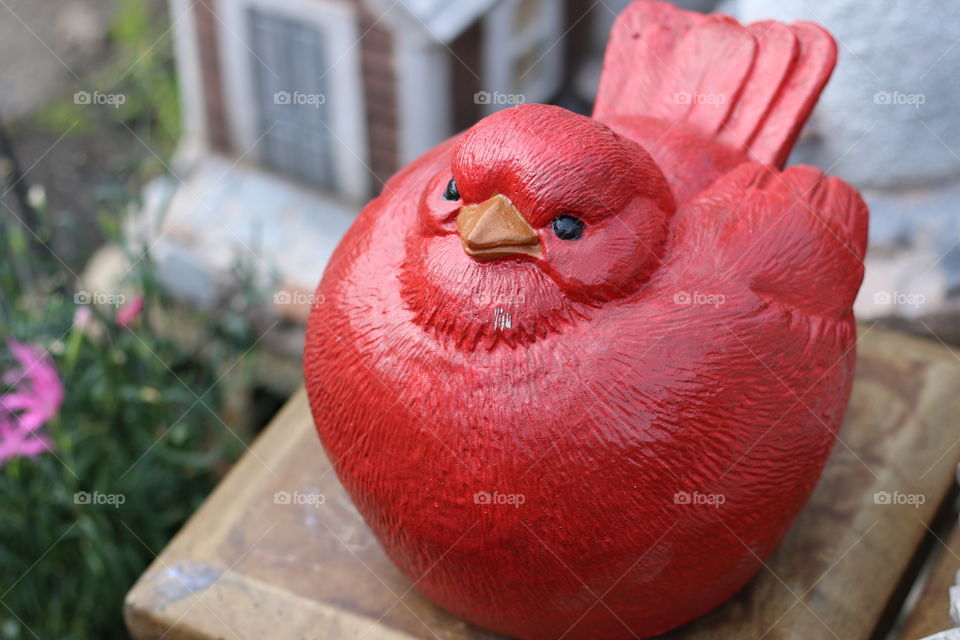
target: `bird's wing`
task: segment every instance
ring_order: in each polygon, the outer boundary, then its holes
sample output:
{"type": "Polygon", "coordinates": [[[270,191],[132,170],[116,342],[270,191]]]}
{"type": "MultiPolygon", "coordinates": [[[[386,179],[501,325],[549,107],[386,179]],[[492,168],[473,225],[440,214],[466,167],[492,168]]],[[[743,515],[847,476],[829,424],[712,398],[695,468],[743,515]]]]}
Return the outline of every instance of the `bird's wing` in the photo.
{"type": "Polygon", "coordinates": [[[818,314],[841,315],[849,312],[863,278],[863,259],[866,248],[868,215],[867,207],[857,191],[841,180],[810,166],[794,166],[781,173],[756,163],[745,163],[718,181],[676,214],[671,252],[681,256],[685,265],[695,265],[698,271],[714,273],[722,280],[743,282],[761,298],[818,314]]]}
{"type": "Polygon", "coordinates": [[[705,15],[679,9],[664,2],[636,1],[619,16],[613,28],[605,56],[593,117],[606,122],[633,115],[654,118],[671,124],[680,123],[721,144],[746,152],[752,160],[778,168],[782,167],[836,63],[836,46],[830,34],[815,24],[804,21],[789,25],[770,20],[744,26],[729,16],[717,14],[705,15]]]}

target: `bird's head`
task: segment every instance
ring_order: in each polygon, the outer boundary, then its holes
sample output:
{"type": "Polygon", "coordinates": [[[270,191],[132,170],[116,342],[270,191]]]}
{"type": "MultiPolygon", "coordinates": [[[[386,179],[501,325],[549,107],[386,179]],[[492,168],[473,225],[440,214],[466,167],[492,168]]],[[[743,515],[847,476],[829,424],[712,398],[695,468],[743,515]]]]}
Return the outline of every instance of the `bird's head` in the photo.
{"type": "Polygon", "coordinates": [[[419,204],[419,223],[408,238],[408,257],[402,277],[406,299],[423,325],[452,336],[460,344],[528,342],[559,329],[573,318],[589,315],[589,309],[638,291],[657,268],[667,237],[675,202],[663,175],[647,151],[599,122],[555,106],[524,105],[490,115],[463,134],[455,146],[451,163],[428,179],[419,204]]]}

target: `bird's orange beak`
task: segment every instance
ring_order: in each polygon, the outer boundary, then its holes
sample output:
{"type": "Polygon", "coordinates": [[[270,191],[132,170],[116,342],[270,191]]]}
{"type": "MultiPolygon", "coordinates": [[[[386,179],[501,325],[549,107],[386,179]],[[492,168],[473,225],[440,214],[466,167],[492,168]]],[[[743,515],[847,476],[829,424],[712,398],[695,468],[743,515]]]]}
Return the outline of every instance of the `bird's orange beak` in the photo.
{"type": "Polygon", "coordinates": [[[538,235],[508,198],[498,193],[483,203],[463,207],[457,218],[457,225],[464,250],[467,255],[479,260],[488,260],[519,255],[538,257],[542,254],[538,235]]]}

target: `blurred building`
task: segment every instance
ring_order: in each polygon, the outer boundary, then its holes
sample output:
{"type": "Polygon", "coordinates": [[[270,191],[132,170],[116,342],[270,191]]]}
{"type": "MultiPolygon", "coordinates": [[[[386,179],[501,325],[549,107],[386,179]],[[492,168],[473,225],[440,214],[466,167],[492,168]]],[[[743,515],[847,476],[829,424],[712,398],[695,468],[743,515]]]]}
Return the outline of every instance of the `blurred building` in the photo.
{"type": "MultiPolygon", "coordinates": [[[[522,102],[556,102],[575,110],[590,111],[608,31],[627,0],[318,0],[170,0],[182,90],[185,127],[174,180],[155,184],[138,227],[174,290],[200,304],[214,304],[240,255],[289,294],[312,290],[334,247],[366,200],[380,191],[391,174],[421,153],[490,112],[522,102]]],[[[862,318],[897,316],[922,320],[960,341],[960,331],[947,331],[960,306],[960,141],[952,72],[960,58],[955,17],[960,7],[945,8],[934,0],[919,0],[912,6],[864,5],[854,0],[814,4],[798,0],[676,0],[685,9],[730,12],[743,21],[809,19],[824,25],[839,41],[839,64],[790,162],[807,162],[839,175],[862,190],[873,212],[866,279],[856,310],[862,318]]],[[[306,308],[292,303],[281,310],[302,319],[306,308]]]]}
{"type": "Polygon", "coordinates": [[[357,202],[364,200],[401,166],[485,114],[518,101],[547,102],[558,92],[563,78],[564,2],[541,0],[404,0],[222,0],[206,3],[172,0],[189,135],[202,140],[211,151],[247,156],[272,171],[357,202]]]}
{"type": "MultiPolygon", "coordinates": [[[[493,111],[523,102],[552,102],[563,90],[583,52],[599,49],[590,45],[586,0],[219,0],[197,3],[186,0],[170,0],[183,104],[184,131],[173,180],[154,184],[148,193],[147,210],[133,230],[150,246],[163,276],[175,291],[199,304],[214,304],[227,281],[226,273],[241,254],[288,292],[311,292],[337,242],[366,200],[379,192],[390,175],[423,152],[493,111]]],[[[294,304],[294,316],[305,310],[294,304]]]]}

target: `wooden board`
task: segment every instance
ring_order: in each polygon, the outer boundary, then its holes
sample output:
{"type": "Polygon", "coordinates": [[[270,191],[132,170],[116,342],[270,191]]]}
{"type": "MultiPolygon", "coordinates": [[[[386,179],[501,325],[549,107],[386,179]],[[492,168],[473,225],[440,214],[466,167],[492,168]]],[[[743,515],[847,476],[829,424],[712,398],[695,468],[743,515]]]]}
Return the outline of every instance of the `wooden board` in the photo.
{"type": "Polygon", "coordinates": [[[954,623],[949,616],[949,588],[956,584],[957,574],[960,569],[960,526],[955,526],[948,537],[937,536],[933,565],[919,598],[912,608],[910,613],[898,635],[901,640],[915,640],[926,637],[953,627],[954,623]]]}
{"type": "MultiPolygon", "coordinates": [[[[300,638],[312,640],[438,638],[460,640],[497,637],[445,613],[416,592],[383,554],[339,485],[315,435],[304,392],[297,394],[198,512],[145,573],[128,596],[125,613],[132,634],[140,640],[159,638],[300,638]]],[[[706,616],[666,636],[674,639],[741,638],[866,639],[873,633],[943,497],[947,495],[960,454],[960,362],[954,353],[934,343],[865,327],[861,329],[856,381],[847,420],[814,496],[764,570],[732,600],[706,616]]]]}

